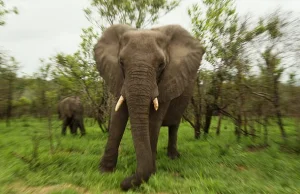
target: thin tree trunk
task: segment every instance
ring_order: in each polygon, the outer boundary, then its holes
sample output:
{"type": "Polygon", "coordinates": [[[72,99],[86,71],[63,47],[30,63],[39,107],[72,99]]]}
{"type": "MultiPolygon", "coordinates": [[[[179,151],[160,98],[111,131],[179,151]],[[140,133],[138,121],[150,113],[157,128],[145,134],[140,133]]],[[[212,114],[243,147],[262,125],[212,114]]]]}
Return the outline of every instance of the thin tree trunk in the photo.
{"type": "Polygon", "coordinates": [[[262,116],[258,116],[257,121],[256,119],[256,123],[258,123],[258,133],[261,134],[262,132],[262,126],[261,122],[262,124],[261,117],[262,116]]]}
{"type": "Polygon", "coordinates": [[[242,121],[240,113],[237,117],[237,118],[235,122],[235,133],[237,137],[237,141],[239,142],[241,137],[241,123],[242,121]]]}
{"type": "Polygon", "coordinates": [[[12,79],[9,79],[8,82],[8,94],[7,103],[6,118],[6,126],[10,126],[10,121],[12,109],[12,96],[13,90],[12,85],[13,87],[12,79]]]}
{"type": "Polygon", "coordinates": [[[211,124],[211,122],[213,111],[213,107],[212,109],[211,105],[207,105],[206,108],[205,123],[204,128],[203,130],[205,134],[208,134],[209,133],[209,129],[211,124]]]}
{"type": "Polygon", "coordinates": [[[183,117],[185,120],[186,121],[189,123],[194,130],[194,135],[195,139],[199,139],[201,134],[200,128],[201,130],[201,125],[197,126],[196,127],[197,121],[196,123],[196,118],[194,118],[194,121],[190,120],[190,118],[189,118],[185,115],[183,115],[183,117]]]}
{"type": "Polygon", "coordinates": [[[195,124],[194,131],[194,135],[195,139],[200,139],[201,132],[200,129],[200,125],[197,121],[195,124]]]}
{"type": "Polygon", "coordinates": [[[196,103],[193,103],[194,107],[194,125],[195,139],[199,139],[200,137],[201,131],[200,133],[201,123],[201,119],[200,114],[201,108],[201,104],[198,104],[198,107],[196,103]]]}
{"type": "Polygon", "coordinates": [[[248,136],[249,132],[248,134],[248,120],[245,112],[244,114],[244,123],[243,121],[244,127],[244,132],[245,136],[248,136]]]}
{"type": "Polygon", "coordinates": [[[49,106],[47,111],[48,119],[48,131],[49,139],[50,153],[53,154],[54,152],[53,139],[52,124],[52,116],[51,111],[49,106]]]}
{"type": "Polygon", "coordinates": [[[201,87],[200,82],[200,78],[198,75],[196,84],[197,88],[197,91],[196,89],[198,99],[197,102],[198,102],[197,104],[195,100],[193,95],[191,102],[193,106],[194,112],[194,133],[195,139],[199,139],[201,134],[201,121],[202,123],[201,116],[202,107],[201,100],[202,97],[200,87],[201,87]]]}
{"type": "Polygon", "coordinates": [[[97,116],[96,120],[98,124],[99,127],[103,133],[107,132],[107,129],[106,131],[105,126],[103,126],[102,122],[97,116]]]}
{"type": "Polygon", "coordinates": [[[222,113],[219,113],[218,124],[217,123],[216,135],[220,135],[220,131],[222,118],[223,117],[222,113]]]}
{"type": "Polygon", "coordinates": [[[268,124],[267,117],[265,117],[264,120],[263,124],[264,130],[264,145],[267,146],[268,144],[268,130],[267,126],[268,124]]]}
{"type": "Polygon", "coordinates": [[[285,141],[287,136],[283,125],[282,116],[280,108],[280,100],[278,84],[277,78],[273,78],[275,79],[274,82],[274,105],[276,113],[277,121],[277,123],[280,129],[281,135],[284,141],[285,141]]]}
{"type": "Polygon", "coordinates": [[[296,139],[297,145],[296,143],[297,148],[296,148],[298,153],[300,153],[300,120],[299,116],[296,115],[295,120],[295,128],[297,136],[296,139]]]}
{"type": "Polygon", "coordinates": [[[251,121],[249,125],[250,127],[250,131],[251,129],[250,133],[252,136],[254,142],[256,135],[256,131],[254,123],[254,121],[251,121]]]}
{"type": "Polygon", "coordinates": [[[282,138],[286,138],[286,134],[285,130],[283,126],[283,124],[281,112],[282,111],[278,110],[276,112],[277,122],[278,126],[279,126],[282,138]]]}

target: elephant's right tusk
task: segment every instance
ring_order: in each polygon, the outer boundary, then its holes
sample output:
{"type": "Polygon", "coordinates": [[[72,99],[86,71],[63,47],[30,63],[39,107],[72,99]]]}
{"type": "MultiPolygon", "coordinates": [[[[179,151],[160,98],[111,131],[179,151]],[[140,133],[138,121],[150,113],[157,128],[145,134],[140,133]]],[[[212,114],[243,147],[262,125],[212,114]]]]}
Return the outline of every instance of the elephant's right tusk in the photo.
{"type": "Polygon", "coordinates": [[[153,101],[155,111],[156,110],[157,111],[159,107],[158,99],[156,97],[153,101]]]}
{"type": "Polygon", "coordinates": [[[117,112],[121,105],[124,101],[125,100],[123,96],[121,95],[116,105],[115,110],[117,112]]]}

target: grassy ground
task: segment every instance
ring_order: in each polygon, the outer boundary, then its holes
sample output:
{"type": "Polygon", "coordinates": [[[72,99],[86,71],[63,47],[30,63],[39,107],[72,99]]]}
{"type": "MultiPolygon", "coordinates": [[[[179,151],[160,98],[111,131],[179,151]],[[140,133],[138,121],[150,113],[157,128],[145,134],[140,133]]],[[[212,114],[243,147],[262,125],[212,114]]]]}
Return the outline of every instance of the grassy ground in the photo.
{"type": "MultiPolygon", "coordinates": [[[[270,146],[262,149],[258,147],[249,149],[248,145],[259,144],[263,141],[256,137],[255,142],[249,137],[243,137],[238,144],[233,133],[233,127],[230,123],[225,121],[220,136],[216,137],[213,129],[205,141],[202,137],[199,141],[194,139],[192,129],[186,124],[181,125],[179,133],[179,149],[182,158],[172,161],[166,156],[167,134],[166,128],[162,128],[159,139],[157,165],[157,173],[149,180],[148,184],[143,184],[142,187],[128,193],[273,193],[300,193],[300,155],[280,151],[278,144],[272,141],[278,141],[279,134],[276,126],[270,126],[270,146]]],[[[84,138],[70,136],[60,137],[60,121],[53,121],[53,145],[54,153],[50,153],[47,125],[47,120],[28,118],[22,119],[14,120],[10,127],[6,127],[4,122],[0,122],[0,193],[48,193],[55,194],[62,193],[66,194],[83,193],[120,193],[119,185],[123,178],[133,173],[136,165],[135,156],[130,131],[126,130],[120,149],[120,153],[116,172],[109,174],[102,174],[98,172],[98,164],[106,143],[107,135],[100,132],[97,126],[86,122],[87,134],[84,138]]],[[[290,136],[294,134],[294,127],[292,121],[287,121],[286,127],[290,136]]]]}

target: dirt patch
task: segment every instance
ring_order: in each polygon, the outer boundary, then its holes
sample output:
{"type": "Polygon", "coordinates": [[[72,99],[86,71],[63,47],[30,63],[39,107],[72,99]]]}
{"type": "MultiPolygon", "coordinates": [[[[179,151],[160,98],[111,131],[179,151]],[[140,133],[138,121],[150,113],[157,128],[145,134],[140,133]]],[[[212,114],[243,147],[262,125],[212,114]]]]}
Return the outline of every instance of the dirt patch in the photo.
{"type": "Polygon", "coordinates": [[[246,151],[251,152],[257,152],[265,149],[270,146],[267,145],[249,145],[246,149],[246,151]]]}
{"type": "Polygon", "coordinates": [[[21,182],[16,182],[18,183],[11,184],[8,188],[9,191],[12,191],[17,193],[28,194],[49,194],[53,192],[57,192],[65,190],[68,190],[76,192],[79,194],[90,194],[87,189],[83,188],[70,184],[51,185],[49,186],[27,186],[21,182]]]}
{"type": "Polygon", "coordinates": [[[171,174],[173,175],[173,176],[177,178],[185,178],[183,174],[182,176],[182,174],[178,172],[175,172],[171,174]]]}
{"type": "Polygon", "coordinates": [[[102,194],[116,194],[123,193],[121,191],[117,190],[110,190],[108,191],[104,191],[100,193],[102,194]]]}
{"type": "Polygon", "coordinates": [[[242,165],[237,165],[236,167],[238,171],[242,171],[247,170],[247,167],[242,165]]]}

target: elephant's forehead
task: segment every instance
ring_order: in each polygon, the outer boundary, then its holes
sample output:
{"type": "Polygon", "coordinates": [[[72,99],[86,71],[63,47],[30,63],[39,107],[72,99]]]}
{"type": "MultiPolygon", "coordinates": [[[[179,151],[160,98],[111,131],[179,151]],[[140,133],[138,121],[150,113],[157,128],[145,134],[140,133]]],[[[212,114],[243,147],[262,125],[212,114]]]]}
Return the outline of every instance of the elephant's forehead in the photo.
{"type": "Polygon", "coordinates": [[[164,48],[165,43],[164,43],[166,39],[162,33],[150,30],[140,30],[136,31],[130,31],[126,33],[124,38],[126,47],[124,47],[130,51],[141,52],[145,52],[155,54],[164,48]]]}
{"type": "Polygon", "coordinates": [[[158,38],[164,35],[160,32],[151,30],[134,30],[126,32],[126,35],[130,37],[131,38],[145,37],[154,38],[158,38]]]}
{"type": "Polygon", "coordinates": [[[137,44],[152,44],[158,40],[163,39],[164,37],[164,35],[162,33],[150,30],[138,30],[136,31],[130,31],[127,33],[125,35],[128,40],[133,43],[133,42],[137,44]]]}

